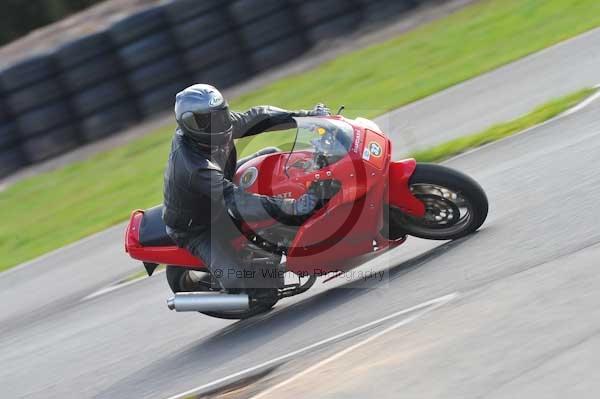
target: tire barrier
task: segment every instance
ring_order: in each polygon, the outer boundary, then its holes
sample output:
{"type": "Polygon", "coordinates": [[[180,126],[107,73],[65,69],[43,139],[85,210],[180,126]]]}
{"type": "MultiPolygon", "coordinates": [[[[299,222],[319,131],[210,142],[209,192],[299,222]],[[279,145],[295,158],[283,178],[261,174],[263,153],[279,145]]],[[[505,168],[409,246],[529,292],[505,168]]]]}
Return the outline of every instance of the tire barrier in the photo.
{"type": "Polygon", "coordinates": [[[7,106],[14,114],[18,114],[48,103],[54,100],[64,97],[65,93],[61,84],[56,78],[52,77],[38,82],[32,85],[12,92],[7,95],[5,102],[7,106]]]}
{"type": "Polygon", "coordinates": [[[13,134],[17,136],[16,149],[10,148],[11,155],[2,159],[7,162],[11,162],[13,166],[42,161],[70,150],[79,145],[80,141],[76,132],[71,108],[66,100],[67,94],[59,77],[60,70],[56,61],[56,54],[45,54],[32,57],[4,70],[0,75],[0,82],[5,93],[4,107],[13,117],[14,126],[15,130],[13,134]]]}
{"type": "Polygon", "coordinates": [[[145,37],[119,49],[118,54],[121,61],[125,68],[131,71],[144,66],[151,62],[175,53],[175,47],[170,35],[164,32],[160,32],[149,36],[145,37]]]}
{"type": "Polygon", "coordinates": [[[49,78],[56,74],[56,69],[50,54],[41,54],[29,58],[19,62],[3,70],[0,74],[0,85],[6,94],[49,78]]]}
{"type": "Polygon", "coordinates": [[[88,89],[86,89],[76,94],[72,99],[73,106],[79,115],[84,117],[101,109],[129,98],[129,94],[123,82],[119,79],[114,80],[110,80],[88,89]]]}
{"type": "MultiPolygon", "coordinates": [[[[3,70],[0,74],[0,84],[5,94],[3,103],[6,113],[14,116],[32,113],[36,121],[35,126],[26,124],[23,128],[20,120],[13,118],[11,122],[17,127],[16,134],[20,141],[30,135],[39,133],[43,128],[43,120],[34,114],[40,106],[44,107],[63,97],[64,93],[60,84],[56,79],[57,70],[51,55],[47,54],[42,54],[22,61],[3,70]]],[[[50,122],[54,123],[51,116],[50,122]]]]}
{"type": "Polygon", "coordinates": [[[129,86],[134,93],[142,93],[171,81],[174,81],[180,78],[184,69],[183,63],[176,57],[168,57],[143,67],[131,72],[128,77],[129,86]]]}
{"type": "Polygon", "coordinates": [[[250,68],[247,66],[246,59],[239,58],[232,58],[207,67],[203,69],[194,76],[194,82],[206,82],[217,87],[229,87],[244,80],[252,75],[250,68]]]}
{"type": "Polygon", "coordinates": [[[219,36],[209,41],[187,50],[184,55],[184,60],[187,66],[192,72],[200,71],[223,60],[241,57],[243,50],[235,34],[228,34],[219,36]]]}
{"type": "MultiPolygon", "coordinates": [[[[346,34],[362,26],[362,10],[365,8],[355,0],[350,1],[346,0],[293,0],[297,8],[298,17],[304,29],[304,31],[310,43],[317,43],[321,41],[346,34]]],[[[398,3],[402,0],[394,0],[398,3]]]]}
{"type": "Polygon", "coordinates": [[[309,28],[306,32],[309,40],[313,43],[326,39],[330,39],[340,35],[347,34],[358,29],[361,25],[361,14],[358,12],[351,12],[351,13],[338,16],[330,20],[325,21],[309,28]]]}
{"type": "Polygon", "coordinates": [[[305,39],[297,34],[274,42],[261,48],[259,48],[252,52],[251,57],[254,68],[259,71],[287,62],[300,55],[308,49],[307,43],[305,39]]]}
{"type": "Polygon", "coordinates": [[[182,66],[188,74],[185,78],[188,83],[202,81],[223,87],[229,86],[239,82],[249,75],[248,57],[243,54],[239,36],[235,31],[235,27],[227,8],[228,2],[214,0],[199,2],[192,0],[183,0],[170,3],[166,6],[167,17],[172,24],[172,35],[181,55],[182,66]]]}
{"type": "Polygon", "coordinates": [[[283,8],[289,8],[291,3],[287,0],[236,0],[238,1],[233,1],[229,7],[230,12],[234,20],[241,26],[257,21],[261,17],[269,15],[283,8]]]}
{"type": "Polygon", "coordinates": [[[56,50],[55,57],[57,63],[63,70],[67,70],[81,64],[94,59],[97,57],[103,56],[114,51],[114,46],[109,37],[108,32],[98,32],[67,43],[63,45],[56,50]]]}
{"type": "Polygon", "coordinates": [[[297,14],[302,26],[309,27],[328,21],[346,13],[356,11],[356,7],[348,7],[348,0],[292,0],[297,10],[297,14]]]}
{"type": "Polygon", "coordinates": [[[23,151],[27,159],[32,162],[39,162],[53,157],[75,148],[81,144],[80,139],[77,133],[77,126],[73,124],[66,124],[46,129],[26,137],[22,140],[21,145],[23,151]]]}
{"type": "Polygon", "coordinates": [[[376,23],[392,19],[403,13],[411,10],[419,5],[419,3],[423,3],[423,0],[354,0],[361,6],[363,17],[367,23],[376,23]]]}
{"type": "Polygon", "coordinates": [[[189,85],[189,81],[185,80],[176,81],[159,87],[145,93],[139,98],[138,103],[142,116],[147,117],[152,117],[165,110],[173,107],[176,93],[182,90],[189,85]]]}
{"type": "Polygon", "coordinates": [[[59,48],[56,53],[57,62],[62,69],[61,80],[69,93],[69,99],[77,130],[78,139],[82,142],[89,142],[106,136],[116,132],[118,128],[125,128],[139,118],[136,111],[124,121],[122,116],[114,121],[107,122],[106,115],[114,115],[110,108],[131,98],[131,94],[124,78],[124,69],[118,57],[115,44],[109,32],[103,31],[85,37],[66,44],[59,48]],[[106,123],[106,127],[98,126],[99,120],[106,123]]]}
{"type": "Polygon", "coordinates": [[[5,122],[0,122],[0,151],[1,151],[13,148],[18,142],[18,129],[16,123],[9,121],[5,122]]]}
{"type": "Polygon", "coordinates": [[[238,28],[242,36],[246,48],[253,50],[258,49],[281,38],[287,37],[298,32],[298,27],[294,18],[294,14],[290,8],[283,8],[272,13],[261,17],[257,20],[251,22],[238,28]]]}
{"type": "Polygon", "coordinates": [[[70,121],[71,112],[66,102],[62,101],[59,101],[19,114],[17,121],[21,133],[26,137],[41,133],[45,130],[66,124],[70,121]]]}
{"type": "Polygon", "coordinates": [[[253,72],[259,72],[290,60],[306,51],[309,47],[309,42],[298,18],[296,5],[290,0],[279,1],[271,0],[238,0],[231,4],[230,11],[234,25],[237,26],[238,35],[241,39],[243,58],[248,58],[253,72]]]}
{"type": "Polygon", "coordinates": [[[77,130],[72,118],[73,116],[69,104],[63,100],[58,100],[46,105],[29,110],[18,114],[16,119],[21,139],[21,146],[28,161],[33,162],[39,162],[73,149],[80,144],[80,140],[77,134],[77,130]]]}
{"type": "MultiPolygon", "coordinates": [[[[169,21],[184,13],[181,5],[171,2],[170,7],[164,6],[153,7],[122,20],[109,29],[117,47],[117,52],[120,63],[125,70],[126,79],[130,94],[130,99],[135,105],[139,114],[142,118],[151,117],[173,105],[176,92],[187,86],[190,81],[189,73],[181,59],[181,50],[175,42],[169,21]]],[[[198,11],[204,9],[205,5],[197,5],[191,9],[198,11]]],[[[121,118],[126,114],[119,114],[121,118]]]]}
{"type": "Polygon", "coordinates": [[[9,115],[7,111],[7,107],[5,104],[3,93],[0,90],[0,125],[12,119],[10,115],[9,115]]]}
{"type": "Polygon", "coordinates": [[[229,2],[221,0],[204,0],[200,1],[196,0],[179,0],[177,1],[171,1],[164,6],[166,17],[172,26],[177,26],[182,22],[206,13],[215,9],[220,8],[229,2]]]}
{"type": "Polygon", "coordinates": [[[118,59],[115,54],[107,53],[87,61],[72,68],[64,71],[61,78],[70,93],[74,93],[106,80],[114,78],[122,74],[118,59]]]}
{"type": "Polygon", "coordinates": [[[0,93],[0,178],[8,175],[16,171],[26,164],[27,161],[20,147],[18,128],[16,124],[12,119],[10,114],[7,111],[5,100],[0,93]]]}
{"type": "Polygon", "coordinates": [[[5,177],[17,171],[27,164],[25,160],[25,156],[22,151],[21,147],[15,147],[15,148],[0,150],[0,177],[5,177]]]}
{"type": "Polygon", "coordinates": [[[85,118],[81,122],[81,129],[80,133],[84,142],[91,142],[109,135],[127,127],[138,121],[138,112],[132,101],[125,101],[110,106],[92,114],[85,118]]]}
{"type": "Polygon", "coordinates": [[[206,42],[215,37],[226,34],[232,30],[232,26],[231,21],[228,17],[226,12],[223,8],[219,8],[208,11],[204,14],[197,15],[188,20],[185,20],[173,26],[173,36],[178,46],[183,49],[187,49],[206,42]]]}
{"type": "Polygon", "coordinates": [[[153,7],[131,15],[117,22],[109,28],[109,34],[117,47],[126,45],[136,40],[147,36],[152,33],[164,30],[167,25],[164,9],[160,7],[153,7]]]}
{"type": "Polygon", "coordinates": [[[414,8],[426,0],[166,0],[124,17],[104,29],[60,45],[51,53],[34,55],[0,69],[0,177],[11,173],[29,163],[40,161],[62,153],[84,143],[100,139],[172,107],[175,94],[190,84],[202,81],[224,88],[239,83],[259,72],[292,60],[319,42],[344,35],[366,25],[379,24],[414,8]]]}

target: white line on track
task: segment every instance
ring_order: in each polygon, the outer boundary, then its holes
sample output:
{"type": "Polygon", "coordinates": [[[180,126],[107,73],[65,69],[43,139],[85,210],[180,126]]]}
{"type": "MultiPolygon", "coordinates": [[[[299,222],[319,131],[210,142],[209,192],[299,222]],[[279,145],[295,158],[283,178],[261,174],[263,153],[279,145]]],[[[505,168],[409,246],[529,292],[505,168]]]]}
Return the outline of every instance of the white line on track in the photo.
{"type": "MultiPolygon", "coordinates": [[[[600,97],[600,91],[597,91],[596,93],[590,96],[583,101],[559,115],[558,117],[565,117],[572,114],[577,112],[583,109],[600,97]]],[[[600,89],[600,84],[593,86],[596,90],[600,89]]]]}
{"type": "MultiPolygon", "coordinates": [[[[108,286],[100,289],[86,296],[79,301],[82,302],[111,292],[131,285],[146,279],[151,276],[143,276],[138,278],[128,281],[108,286]]],[[[155,272],[152,276],[156,276],[157,275],[165,272],[167,270],[160,270],[155,272]]]]}
{"type": "Polygon", "coordinates": [[[287,384],[308,373],[315,369],[333,361],[356,349],[357,349],[389,332],[405,325],[413,321],[457,298],[460,294],[455,292],[450,294],[430,300],[414,306],[394,313],[333,336],[267,361],[194,388],[182,393],[170,397],[167,399],[180,399],[216,386],[243,376],[247,374],[282,362],[306,352],[347,337],[365,331],[371,327],[376,326],[384,322],[412,312],[420,311],[408,317],[407,317],[377,333],[372,335],[361,341],[325,359],[296,375],[260,393],[252,399],[259,398],[282,386],[287,384]]]}

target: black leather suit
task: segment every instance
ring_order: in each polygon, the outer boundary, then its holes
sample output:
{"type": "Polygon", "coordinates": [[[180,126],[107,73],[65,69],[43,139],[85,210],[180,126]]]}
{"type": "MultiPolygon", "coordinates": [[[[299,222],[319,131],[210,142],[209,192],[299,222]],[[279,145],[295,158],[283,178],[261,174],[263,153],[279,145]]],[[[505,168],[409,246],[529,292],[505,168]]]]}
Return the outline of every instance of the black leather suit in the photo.
{"type": "MultiPolygon", "coordinates": [[[[277,198],[246,193],[243,189],[233,184],[232,179],[236,171],[237,153],[233,142],[216,148],[204,149],[194,144],[178,128],[172,142],[172,146],[164,176],[164,204],[163,219],[167,227],[167,232],[179,246],[188,249],[193,255],[202,259],[223,287],[227,289],[245,288],[252,283],[241,276],[253,277],[240,262],[229,243],[231,238],[239,234],[230,216],[239,217],[247,221],[281,217],[280,205],[282,200],[277,198]]],[[[231,112],[234,139],[258,134],[265,131],[285,129],[293,126],[294,122],[292,117],[306,115],[306,111],[289,111],[267,106],[258,106],[243,113],[231,112]]]]}

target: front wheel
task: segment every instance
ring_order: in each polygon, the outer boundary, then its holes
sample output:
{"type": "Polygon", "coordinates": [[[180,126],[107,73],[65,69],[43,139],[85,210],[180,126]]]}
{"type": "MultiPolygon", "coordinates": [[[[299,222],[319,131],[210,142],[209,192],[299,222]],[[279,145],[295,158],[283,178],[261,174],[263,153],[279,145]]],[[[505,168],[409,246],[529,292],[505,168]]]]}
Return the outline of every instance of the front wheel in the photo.
{"type": "Polygon", "coordinates": [[[458,239],[475,231],[482,225],[488,215],[488,201],[485,192],[477,182],[468,176],[456,170],[437,164],[418,163],[414,172],[409,181],[409,186],[413,195],[424,203],[426,210],[425,217],[415,217],[405,214],[395,207],[391,206],[389,210],[390,226],[395,230],[400,230],[407,234],[425,239],[442,240],[458,239]]]}

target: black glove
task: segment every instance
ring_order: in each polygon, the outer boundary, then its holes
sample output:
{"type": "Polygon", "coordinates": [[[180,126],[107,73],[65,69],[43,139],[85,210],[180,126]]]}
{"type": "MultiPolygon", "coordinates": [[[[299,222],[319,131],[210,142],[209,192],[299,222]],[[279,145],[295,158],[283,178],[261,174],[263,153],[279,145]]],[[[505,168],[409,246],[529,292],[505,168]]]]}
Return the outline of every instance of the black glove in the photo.
{"type": "Polygon", "coordinates": [[[326,116],[331,115],[330,111],[331,110],[322,103],[319,103],[315,105],[315,106],[312,110],[308,111],[307,116],[326,116]]]}
{"type": "Polygon", "coordinates": [[[305,216],[311,214],[314,210],[318,202],[318,198],[315,194],[311,193],[307,193],[296,199],[284,199],[280,209],[285,213],[290,216],[305,216]]]}

